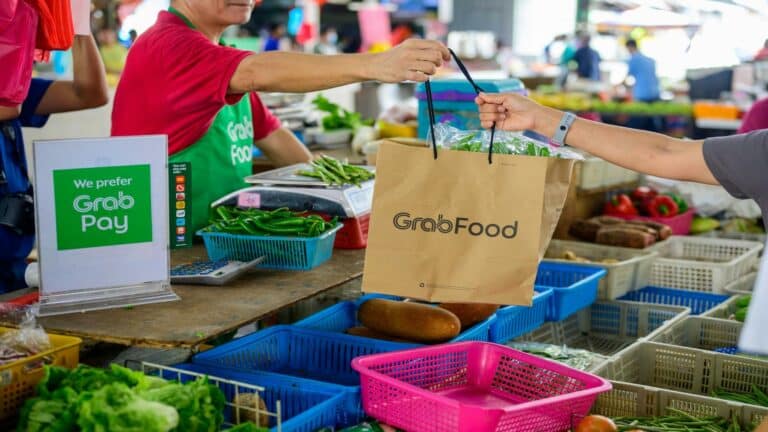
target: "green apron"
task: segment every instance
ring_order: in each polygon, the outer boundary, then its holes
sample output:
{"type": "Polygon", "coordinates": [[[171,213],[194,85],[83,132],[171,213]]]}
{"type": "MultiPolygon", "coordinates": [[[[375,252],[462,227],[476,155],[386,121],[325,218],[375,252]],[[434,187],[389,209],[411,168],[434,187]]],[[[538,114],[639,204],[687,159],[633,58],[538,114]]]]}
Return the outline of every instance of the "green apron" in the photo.
{"type": "MultiPolygon", "coordinates": [[[[208,225],[210,204],[225,195],[246,186],[244,178],[252,174],[252,151],[254,139],[253,122],[250,98],[246,94],[238,104],[224,106],[218,113],[214,121],[203,137],[198,140],[189,147],[168,157],[170,162],[190,162],[191,178],[190,190],[187,191],[187,201],[190,205],[187,227],[194,232],[208,225]]],[[[183,19],[190,27],[194,28],[187,19],[172,8],[168,10],[183,19]]]]}

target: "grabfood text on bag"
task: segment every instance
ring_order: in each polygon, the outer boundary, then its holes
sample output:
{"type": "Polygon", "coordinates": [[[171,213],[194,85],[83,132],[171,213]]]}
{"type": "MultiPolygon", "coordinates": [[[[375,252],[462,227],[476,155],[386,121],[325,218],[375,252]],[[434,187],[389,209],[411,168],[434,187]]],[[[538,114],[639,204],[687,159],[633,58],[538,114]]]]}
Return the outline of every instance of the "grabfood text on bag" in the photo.
{"type": "Polygon", "coordinates": [[[412,217],[409,212],[399,212],[393,218],[393,224],[396,229],[401,230],[421,231],[457,235],[465,231],[473,236],[502,237],[502,238],[511,239],[515,238],[518,232],[518,220],[508,224],[501,224],[493,223],[485,224],[476,221],[472,221],[466,217],[444,218],[442,214],[438,215],[437,219],[420,217],[412,217]]]}

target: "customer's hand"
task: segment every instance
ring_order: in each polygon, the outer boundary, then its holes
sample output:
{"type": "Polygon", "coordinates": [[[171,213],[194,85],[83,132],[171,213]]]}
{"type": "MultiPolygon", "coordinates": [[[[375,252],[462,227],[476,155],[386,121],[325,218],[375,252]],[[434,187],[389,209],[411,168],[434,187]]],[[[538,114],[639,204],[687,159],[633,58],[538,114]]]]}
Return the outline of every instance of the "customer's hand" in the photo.
{"type": "Polygon", "coordinates": [[[440,42],[427,40],[410,39],[384,53],[376,54],[370,65],[372,69],[369,75],[382,82],[393,83],[405,81],[425,82],[429,76],[434,75],[439,67],[446,61],[450,60],[450,54],[447,48],[440,42]]]}
{"type": "Polygon", "coordinates": [[[495,122],[497,129],[509,131],[534,130],[536,125],[536,118],[538,111],[543,107],[528,98],[518,94],[509,93],[495,94],[488,94],[482,93],[476,99],[480,114],[481,124],[483,128],[491,128],[495,122]]]}

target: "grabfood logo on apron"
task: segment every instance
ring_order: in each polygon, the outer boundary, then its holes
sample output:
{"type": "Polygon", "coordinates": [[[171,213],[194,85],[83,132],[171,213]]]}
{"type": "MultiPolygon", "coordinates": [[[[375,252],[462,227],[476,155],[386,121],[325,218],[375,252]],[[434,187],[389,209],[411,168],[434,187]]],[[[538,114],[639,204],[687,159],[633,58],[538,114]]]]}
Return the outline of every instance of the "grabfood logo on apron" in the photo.
{"type": "Polygon", "coordinates": [[[148,242],[152,241],[151,185],[150,165],[125,165],[105,167],[58,170],[53,171],[57,241],[58,250],[66,250],[105,246],[148,242]]]}
{"type": "Polygon", "coordinates": [[[227,132],[231,142],[231,147],[230,152],[233,166],[234,165],[250,162],[252,155],[252,145],[254,136],[254,132],[252,120],[243,115],[242,122],[238,123],[234,121],[230,121],[227,126],[227,132]]]}

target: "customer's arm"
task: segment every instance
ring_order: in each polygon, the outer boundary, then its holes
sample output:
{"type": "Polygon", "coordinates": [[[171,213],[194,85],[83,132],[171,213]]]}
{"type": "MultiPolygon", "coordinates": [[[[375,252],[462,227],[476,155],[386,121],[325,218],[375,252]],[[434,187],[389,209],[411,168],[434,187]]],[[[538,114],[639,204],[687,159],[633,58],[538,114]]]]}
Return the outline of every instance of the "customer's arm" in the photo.
{"type": "Polygon", "coordinates": [[[301,163],[309,162],[312,158],[311,154],[307,149],[295,136],[291,131],[285,128],[279,128],[261,140],[256,141],[256,146],[263,152],[266,157],[278,167],[301,163]]]}
{"type": "Polygon", "coordinates": [[[259,91],[306,92],[326,89],[352,83],[371,80],[386,82],[417,81],[422,82],[435,73],[438,67],[451,58],[447,48],[438,42],[432,41],[411,39],[392,49],[383,53],[371,54],[348,54],[327,56],[289,52],[269,52],[250,55],[241,61],[230,81],[229,92],[236,94],[259,91]]]}
{"type": "MultiPolygon", "coordinates": [[[[568,145],[587,151],[591,154],[626,168],[651,175],[673,179],[711,184],[719,184],[705,161],[703,151],[703,141],[689,141],[673,138],[665,135],[598,123],[578,118],[571,127],[566,139],[568,145]]],[[[553,136],[563,115],[562,111],[542,106],[527,98],[516,94],[484,94],[477,98],[482,126],[489,129],[495,122],[501,130],[532,130],[545,136],[553,136]]]]}
{"type": "Polygon", "coordinates": [[[92,108],[104,105],[108,102],[108,94],[104,67],[95,42],[91,35],[76,35],[72,49],[74,72],[72,81],[56,81],[51,84],[37,108],[36,114],[43,115],[92,108]]]}

